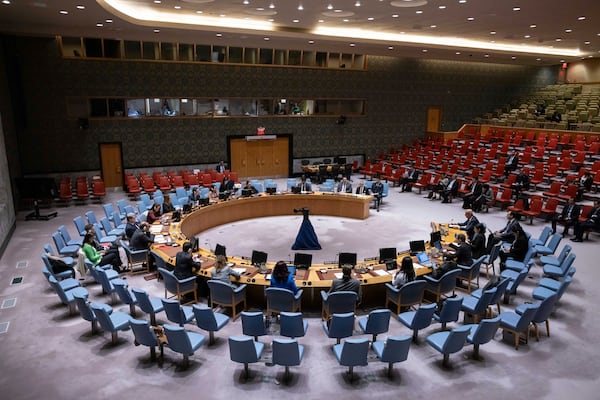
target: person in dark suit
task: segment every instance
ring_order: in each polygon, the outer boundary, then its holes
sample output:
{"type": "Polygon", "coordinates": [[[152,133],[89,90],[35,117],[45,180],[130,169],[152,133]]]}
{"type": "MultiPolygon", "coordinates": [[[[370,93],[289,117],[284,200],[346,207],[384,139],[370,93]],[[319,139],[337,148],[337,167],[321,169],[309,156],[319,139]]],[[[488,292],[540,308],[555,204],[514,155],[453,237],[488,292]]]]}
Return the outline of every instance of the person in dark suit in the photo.
{"type": "Polygon", "coordinates": [[[471,209],[475,201],[482,193],[482,186],[478,179],[478,177],[474,177],[469,187],[469,192],[463,196],[463,209],[471,209]]]}
{"type": "Polygon", "coordinates": [[[477,223],[474,228],[474,234],[472,238],[469,243],[471,247],[471,251],[473,259],[477,259],[486,254],[487,254],[486,247],[485,230],[485,226],[481,223],[477,223]]]}
{"type": "Polygon", "coordinates": [[[499,254],[500,262],[500,270],[503,271],[506,267],[505,262],[509,257],[517,261],[524,261],[529,246],[529,242],[525,232],[522,228],[518,223],[513,226],[512,230],[515,236],[515,239],[509,248],[501,250],[499,254]]]}
{"type": "Polygon", "coordinates": [[[232,192],[234,188],[235,182],[227,177],[224,177],[221,185],[219,190],[221,193],[228,192],[232,192]]]}
{"type": "Polygon", "coordinates": [[[415,183],[418,179],[419,175],[419,171],[413,168],[410,169],[410,170],[405,173],[403,177],[400,181],[399,183],[401,187],[401,192],[410,191],[412,187],[412,183],[415,183]]]}
{"type": "Polygon", "coordinates": [[[467,209],[464,214],[466,219],[464,222],[457,224],[457,227],[462,230],[466,231],[468,239],[471,240],[475,233],[475,226],[480,223],[477,218],[473,213],[472,209],[467,209]]]}
{"type": "Polygon", "coordinates": [[[511,172],[516,170],[518,168],[519,156],[517,152],[515,151],[511,151],[507,159],[505,166],[505,176],[508,176],[511,172]]]}
{"type": "Polygon", "coordinates": [[[342,278],[337,279],[337,278],[333,280],[332,285],[328,292],[330,294],[337,291],[352,291],[357,293],[357,303],[360,303],[362,297],[361,284],[357,279],[352,278],[352,266],[348,265],[342,265],[342,278]]]}
{"type": "Polygon", "coordinates": [[[306,181],[306,176],[302,175],[300,183],[296,186],[300,189],[301,192],[311,192],[312,190],[311,183],[306,181]]]}
{"type": "MultiPolygon", "coordinates": [[[[150,232],[150,225],[146,222],[142,222],[140,225],[140,229],[137,229],[133,234],[131,238],[129,243],[129,247],[133,250],[145,250],[149,251],[150,245],[154,243],[154,236],[150,232]]],[[[147,255],[148,263],[150,270],[154,270],[155,262],[154,257],[147,255]]]]}
{"type": "Polygon", "coordinates": [[[176,254],[176,260],[175,265],[174,274],[177,279],[185,279],[196,275],[196,271],[200,268],[200,263],[193,261],[192,254],[192,247],[190,242],[185,242],[183,245],[182,250],[176,254]]]}
{"type": "Polygon", "coordinates": [[[355,194],[368,195],[372,192],[370,190],[369,188],[365,186],[363,181],[360,181],[358,185],[355,190],[355,194]]]}
{"type": "Polygon", "coordinates": [[[493,246],[500,242],[507,242],[511,243],[514,241],[515,237],[513,230],[513,226],[518,223],[513,212],[509,211],[506,215],[507,221],[505,227],[492,233],[488,237],[487,246],[486,250],[489,254],[493,246]]]}
{"type": "Polygon", "coordinates": [[[455,261],[458,265],[469,266],[473,263],[472,256],[471,246],[466,243],[466,236],[461,233],[456,236],[458,247],[454,253],[454,254],[446,252],[446,259],[455,261]]]}
{"type": "Polygon", "coordinates": [[[225,167],[224,161],[221,160],[216,166],[215,169],[218,173],[224,173],[225,169],[226,171],[226,165],[225,167]]]}
{"type": "Polygon", "coordinates": [[[458,192],[459,186],[459,182],[456,175],[453,175],[451,180],[449,182],[445,189],[443,190],[441,194],[442,198],[442,203],[449,203],[450,201],[450,196],[455,197],[456,197],[458,192]]]}
{"type": "Polygon", "coordinates": [[[581,222],[577,222],[574,227],[574,233],[575,237],[571,240],[575,242],[583,242],[583,233],[587,230],[594,229],[592,230],[600,231],[600,200],[595,200],[592,208],[585,217],[586,217],[586,220],[581,222]]]}
{"type": "Polygon", "coordinates": [[[593,178],[590,172],[586,171],[581,177],[579,181],[578,188],[577,196],[576,197],[576,201],[582,201],[583,199],[583,193],[586,192],[590,192],[593,184],[593,178]]]}
{"type": "Polygon", "coordinates": [[[384,186],[380,179],[376,177],[376,181],[372,184],[371,191],[374,197],[375,201],[375,207],[377,211],[378,212],[379,212],[381,201],[382,201],[384,186]]]}
{"type": "Polygon", "coordinates": [[[135,213],[128,213],[127,216],[127,221],[125,229],[125,234],[127,238],[127,239],[131,239],[132,236],[134,232],[140,228],[140,226],[137,222],[135,213]]]}
{"type": "Polygon", "coordinates": [[[244,189],[249,190],[251,195],[254,195],[259,193],[257,189],[252,185],[250,181],[246,181],[244,188],[244,189]]]}
{"type": "Polygon", "coordinates": [[[577,223],[579,218],[580,212],[580,207],[576,204],[573,198],[563,207],[561,214],[558,218],[553,218],[552,223],[552,227],[553,233],[556,232],[556,227],[558,221],[564,224],[563,236],[567,236],[569,232],[569,228],[577,223]]]}
{"type": "Polygon", "coordinates": [[[344,177],[339,183],[337,187],[337,192],[344,193],[352,193],[352,184],[348,181],[346,177],[344,177]]]}
{"type": "Polygon", "coordinates": [[[514,195],[516,199],[518,199],[522,190],[529,190],[530,186],[530,177],[524,172],[526,171],[521,170],[518,174],[513,185],[510,186],[513,190],[513,195],[514,195]]]}

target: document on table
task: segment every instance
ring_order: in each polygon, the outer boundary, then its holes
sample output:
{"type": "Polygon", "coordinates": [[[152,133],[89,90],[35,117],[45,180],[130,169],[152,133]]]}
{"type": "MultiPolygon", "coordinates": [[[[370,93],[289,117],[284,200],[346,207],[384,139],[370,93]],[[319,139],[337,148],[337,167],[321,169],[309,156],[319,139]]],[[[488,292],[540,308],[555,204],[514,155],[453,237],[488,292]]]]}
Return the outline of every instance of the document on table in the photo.
{"type": "Polygon", "coordinates": [[[240,274],[242,274],[246,272],[246,269],[244,268],[232,268],[232,270],[240,274]]]}
{"type": "Polygon", "coordinates": [[[373,271],[376,275],[381,276],[391,275],[390,274],[388,271],[384,270],[375,270],[373,271]]]}
{"type": "Polygon", "coordinates": [[[164,235],[161,235],[159,234],[154,236],[154,243],[156,243],[163,244],[167,242],[167,241],[164,235]]]}

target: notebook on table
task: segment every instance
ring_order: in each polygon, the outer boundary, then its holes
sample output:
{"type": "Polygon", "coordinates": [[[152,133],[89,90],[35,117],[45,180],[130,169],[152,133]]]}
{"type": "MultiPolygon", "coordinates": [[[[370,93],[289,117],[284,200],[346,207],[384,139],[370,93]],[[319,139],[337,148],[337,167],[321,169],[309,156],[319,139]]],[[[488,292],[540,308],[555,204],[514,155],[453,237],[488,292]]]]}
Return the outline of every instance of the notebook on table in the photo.
{"type": "Polygon", "coordinates": [[[426,252],[422,252],[417,254],[418,263],[426,267],[431,267],[433,266],[433,262],[430,260],[428,255],[426,252]]]}

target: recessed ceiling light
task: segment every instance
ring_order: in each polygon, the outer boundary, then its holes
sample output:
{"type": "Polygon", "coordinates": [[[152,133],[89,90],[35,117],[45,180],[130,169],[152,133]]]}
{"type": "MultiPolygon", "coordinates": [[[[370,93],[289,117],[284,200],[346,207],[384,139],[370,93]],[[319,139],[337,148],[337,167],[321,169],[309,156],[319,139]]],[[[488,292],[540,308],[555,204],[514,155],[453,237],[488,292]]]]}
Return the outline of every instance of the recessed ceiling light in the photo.
{"type": "Polygon", "coordinates": [[[314,44],[315,43],[314,40],[309,40],[308,43],[310,44],[314,44]]]}
{"type": "Polygon", "coordinates": [[[530,28],[535,28],[538,26],[536,24],[532,24],[531,23],[530,28]]]}
{"type": "Polygon", "coordinates": [[[217,38],[218,37],[222,37],[222,33],[216,33],[217,38]]]}
{"type": "Polygon", "coordinates": [[[444,9],[447,7],[445,5],[441,5],[437,7],[440,9],[444,9]]]}
{"type": "Polygon", "coordinates": [[[320,19],[316,22],[321,23],[325,22],[323,21],[325,20],[320,19]]]}
{"type": "Polygon", "coordinates": [[[157,4],[161,4],[161,0],[154,0],[154,3],[157,4]]]}
{"type": "Polygon", "coordinates": [[[467,3],[467,0],[459,0],[459,3],[462,4],[467,3]]]}
{"type": "Polygon", "coordinates": [[[476,19],[473,17],[468,17],[467,20],[469,21],[473,21],[476,19]]]}
{"type": "Polygon", "coordinates": [[[562,41],[562,38],[556,38],[555,41],[558,42],[562,41]]]}
{"type": "Polygon", "coordinates": [[[106,19],[105,22],[108,23],[113,23],[113,20],[111,19],[106,19]]]}
{"type": "Polygon", "coordinates": [[[258,11],[262,11],[266,10],[262,7],[259,7],[255,9],[258,11]]]}
{"type": "Polygon", "coordinates": [[[153,31],[154,33],[158,33],[161,31],[158,29],[154,29],[153,31]]]}
{"type": "Polygon", "coordinates": [[[543,59],[540,58],[536,58],[536,61],[540,61],[543,59]]]}
{"type": "Polygon", "coordinates": [[[398,14],[394,14],[393,13],[392,18],[397,18],[400,16],[398,14]]]}
{"type": "Polygon", "coordinates": [[[524,35],[524,38],[528,39],[531,38],[531,35],[524,35]]]}
{"type": "Polygon", "coordinates": [[[571,33],[572,31],[572,29],[565,29],[566,34],[567,33],[571,33]]]}
{"type": "Polygon", "coordinates": [[[64,10],[60,10],[59,13],[63,15],[67,15],[68,13],[68,11],[64,10]]]}
{"type": "Polygon", "coordinates": [[[83,5],[77,5],[76,8],[80,10],[86,9],[85,8],[85,6],[83,5]]]}
{"type": "Polygon", "coordinates": [[[355,47],[355,43],[350,43],[349,46],[351,47],[355,47]]]}
{"type": "Polygon", "coordinates": [[[177,9],[178,10],[182,8],[181,6],[177,5],[173,7],[175,8],[173,9],[177,9]]]}
{"type": "Polygon", "coordinates": [[[10,4],[10,0],[2,0],[2,4],[8,5],[10,4]]]}
{"type": "Polygon", "coordinates": [[[459,55],[462,53],[458,51],[454,54],[459,55]]]}
{"type": "Polygon", "coordinates": [[[356,1],[355,3],[355,7],[360,7],[361,6],[361,2],[360,1],[356,1]]]}
{"type": "Polygon", "coordinates": [[[485,58],[489,58],[491,56],[489,54],[485,54],[484,56],[485,58]]]}
{"type": "Polygon", "coordinates": [[[202,14],[204,12],[199,10],[195,12],[198,14],[202,14]]]}
{"type": "Polygon", "coordinates": [[[297,8],[298,10],[302,11],[304,9],[302,4],[299,4],[297,8]]]}
{"type": "Polygon", "coordinates": [[[417,9],[416,14],[423,14],[423,11],[422,10],[418,10],[417,9]]]}
{"type": "Polygon", "coordinates": [[[272,22],[276,21],[272,18],[268,19],[268,22],[272,22]]]}
{"type": "Polygon", "coordinates": [[[244,0],[243,3],[244,5],[248,5],[249,4],[249,0],[244,0]]]}
{"type": "Polygon", "coordinates": [[[328,10],[332,10],[333,9],[333,5],[331,4],[330,3],[327,7],[328,10]]]}
{"type": "Polygon", "coordinates": [[[430,28],[437,28],[437,25],[433,24],[434,25],[430,25],[430,28]]]}
{"type": "Polygon", "coordinates": [[[589,45],[592,43],[589,41],[585,41],[584,43],[585,45],[589,45]]]}
{"type": "Polygon", "coordinates": [[[511,10],[515,11],[519,11],[522,9],[519,7],[513,7],[513,9],[511,10]]]}
{"type": "Polygon", "coordinates": [[[422,52],[425,53],[429,51],[427,49],[423,49],[422,52]]]}
{"type": "Polygon", "coordinates": [[[272,3],[270,3],[269,7],[270,9],[274,9],[275,7],[276,6],[272,3]]]}
{"type": "Polygon", "coordinates": [[[349,22],[349,19],[343,19],[343,22],[349,22]]]}
{"type": "Polygon", "coordinates": [[[585,16],[581,16],[577,18],[579,19],[577,20],[581,21],[586,19],[586,17],[585,16]]]}
{"type": "Polygon", "coordinates": [[[268,41],[271,39],[268,37],[264,37],[263,40],[268,41]]]}
{"type": "Polygon", "coordinates": [[[388,50],[392,50],[395,48],[392,46],[388,46],[388,50]]]}
{"type": "Polygon", "coordinates": [[[297,19],[292,20],[293,23],[299,23],[299,20],[297,19]]]}
{"type": "Polygon", "coordinates": [[[511,58],[512,60],[516,60],[517,57],[516,56],[512,56],[511,58]]]}
{"type": "Polygon", "coordinates": [[[226,17],[226,14],[220,14],[219,17],[223,17],[222,18],[226,17]]]}
{"type": "Polygon", "coordinates": [[[372,17],[368,17],[367,19],[368,21],[372,21],[375,19],[372,17]]]}
{"type": "Polygon", "coordinates": [[[96,26],[99,27],[103,27],[103,23],[97,23],[96,26]]]}
{"type": "Polygon", "coordinates": [[[495,31],[490,31],[491,36],[492,35],[496,35],[498,33],[495,31]]]}

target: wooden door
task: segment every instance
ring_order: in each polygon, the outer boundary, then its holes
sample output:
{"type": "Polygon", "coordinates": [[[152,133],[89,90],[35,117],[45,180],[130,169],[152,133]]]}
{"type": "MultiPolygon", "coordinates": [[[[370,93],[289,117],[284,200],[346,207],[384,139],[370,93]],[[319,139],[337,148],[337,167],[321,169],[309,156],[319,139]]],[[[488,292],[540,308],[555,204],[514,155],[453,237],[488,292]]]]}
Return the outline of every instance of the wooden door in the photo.
{"type": "Polygon", "coordinates": [[[232,171],[237,171],[240,177],[287,177],[289,174],[289,137],[279,137],[276,139],[254,140],[248,141],[242,138],[234,138],[230,139],[230,147],[231,167],[232,171]]]}
{"type": "Polygon", "coordinates": [[[439,132],[441,129],[441,119],[442,111],[440,107],[429,106],[427,112],[427,132],[439,132]]]}
{"type": "Polygon", "coordinates": [[[106,188],[115,187],[124,187],[123,183],[122,152],[121,143],[100,143],[101,174],[106,188]]]}

